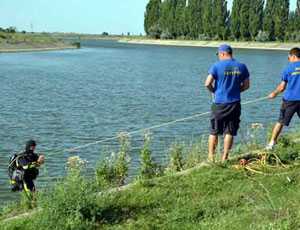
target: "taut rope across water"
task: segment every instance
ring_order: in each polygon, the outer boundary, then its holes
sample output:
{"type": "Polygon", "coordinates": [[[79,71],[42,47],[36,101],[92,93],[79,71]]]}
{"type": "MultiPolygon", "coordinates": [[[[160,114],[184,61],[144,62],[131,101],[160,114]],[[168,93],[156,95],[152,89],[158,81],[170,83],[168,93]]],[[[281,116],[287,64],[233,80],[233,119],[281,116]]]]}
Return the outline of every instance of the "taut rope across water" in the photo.
{"type": "MultiPolygon", "coordinates": [[[[169,122],[163,123],[146,128],[141,129],[130,132],[126,132],[126,134],[131,135],[129,136],[135,135],[139,133],[143,133],[143,132],[161,128],[164,127],[166,127],[174,124],[177,123],[189,120],[193,120],[193,119],[205,116],[210,114],[210,111],[207,112],[195,114],[187,117],[174,120],[169,122]]],[[[86,148],[90,146],[97,145],[109,141],[118,139],[119,136],[117,135],[112,137],[104,139],[78,146],[73,148],[65,149],[64,152],[74,152],[78,150],[86,148]]],[[[248,101],[241,103],[243,105],[247,105],[256,103],[268,99],[268,97],[262,97],[254,100],[248,101]]]]}

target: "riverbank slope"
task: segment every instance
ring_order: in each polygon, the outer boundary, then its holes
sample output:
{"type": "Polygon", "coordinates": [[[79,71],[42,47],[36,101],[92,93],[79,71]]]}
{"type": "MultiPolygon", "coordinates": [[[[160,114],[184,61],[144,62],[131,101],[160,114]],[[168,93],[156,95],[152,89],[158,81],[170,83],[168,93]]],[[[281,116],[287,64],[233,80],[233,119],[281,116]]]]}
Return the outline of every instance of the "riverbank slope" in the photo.
{"type": "Polygon", "coordinates": [[[68,49],[74,49],[79,47],[74,43],[72,41],[68,42],[62,39],[55,38],[51,34],[45,33],[22,33],[18,32],[12,33],[4,32],[0,32],[0,53],[15,52],[20,52],[43,51],[55,50],[68,49]]]}
{"type": "Polygon", "coordinates": [[[299,161],[300,151],[299,135],[294,134],[281,139],[281,140],[274,152],[267,152],[262,148],[255,148],[250,145],[243,149],[243,158],[247,163],[239,163],[240,158],[235,158],[226,165],[218,164],[200,164],[196,167],[183,171],[172,173],[168,173],[161,177],[145,180],[139,180],[135,183],[123,188],[104,190],[99,194],[93,181],[88,182],[78,174],[70,173],[66,179],[58,183],[54,189],[48,190],[38,200],[38,212],[33,211],[31,215],[22,216],[11,221],[5,221],[13,212],[4,212],[0,215],[2,229],[52,229],[58,226],[62,229],[217,229],[300,229],[300,223],[300,159],[299,161]]]}

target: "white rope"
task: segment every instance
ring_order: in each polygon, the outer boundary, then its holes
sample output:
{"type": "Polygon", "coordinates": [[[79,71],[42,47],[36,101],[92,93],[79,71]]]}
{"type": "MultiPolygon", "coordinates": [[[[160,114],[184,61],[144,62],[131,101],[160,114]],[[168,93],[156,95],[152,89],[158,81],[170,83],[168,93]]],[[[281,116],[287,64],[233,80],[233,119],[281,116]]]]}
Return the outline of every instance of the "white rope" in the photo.
{"type": "MultiPolygon", "coordinates": [[[[212,112],[209,111],[207,112],[195,114],[184,118],[177,119],[173,121],[168,122],[156,125],[146,128],[141,129],[126,133],[126,134],[131,136],[139,133],[143,133],[143,132],[161,128],[164,127],[169,126],[176,123],[185,121],[190,120],[208,115],[212,112]]],[[[73,148],[65,149],[65,152],[72,152],[95,145],[107,142],[108,141],[115,140],[119,138],[119,135],[117,135],[112,137],[97,141],[89,143],[79,146],[73,148]]],[[[251,104],[262,101],[267,99],[269,97],[264,97],[260,98],[242,103],[240,104],[245,105],[251,104]]]]}

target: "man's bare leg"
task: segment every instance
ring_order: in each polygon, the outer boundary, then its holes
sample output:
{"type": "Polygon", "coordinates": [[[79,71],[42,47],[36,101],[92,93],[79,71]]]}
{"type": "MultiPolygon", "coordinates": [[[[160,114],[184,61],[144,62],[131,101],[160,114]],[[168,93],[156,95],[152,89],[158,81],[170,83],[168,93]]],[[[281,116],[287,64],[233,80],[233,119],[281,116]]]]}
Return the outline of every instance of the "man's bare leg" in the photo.
{"type": "Polygon", "coordinates": [[[215,151],[218,144],[218,136],[216,135],[210,135],[209,138],[209,151],[208,160],[211,162],[215,162],[215,151]]]}
{"type": "Polygon", "coordinates": [[[233,141],[234,139],[232,135],[226,134],[224,138],[224,150],[222,158],[222,162],[224,162],[228,160],[230,150],[231,150],[233,145],[233,141]]]}
{"type": "Polygon", "coordinates": [[[273,149],[272,148],[277,142],[279,136],[283,128],[283,124],[282,124],[278,122],[277,122],[274,127],[272,132],[272,136],[268,146],[267,148],[273,149]]]}

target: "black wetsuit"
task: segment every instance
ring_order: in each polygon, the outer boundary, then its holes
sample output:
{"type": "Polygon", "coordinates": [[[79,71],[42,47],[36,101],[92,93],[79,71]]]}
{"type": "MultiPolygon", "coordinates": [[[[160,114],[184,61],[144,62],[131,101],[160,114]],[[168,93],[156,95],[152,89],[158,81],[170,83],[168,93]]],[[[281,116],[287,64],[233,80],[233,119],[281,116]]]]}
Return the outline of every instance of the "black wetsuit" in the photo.
{"type": "Polygon", "coordinates": [[[22,170],[24,171],[23,186],[23,187],[26,193],[27,192],[31,191],[31,192],[35,191],[35,188],[34,181],[37,177],[39,173],[39,171],[37,165],[37,161],[39,157],[37,154],[31,151],[26,151],[18,158],[17,163],[17,167],[22,170]]]}

